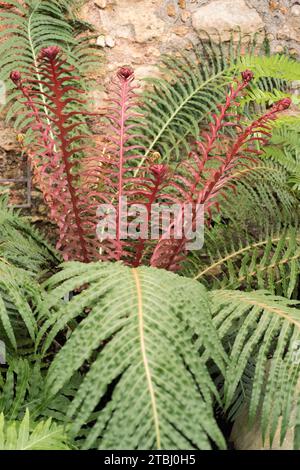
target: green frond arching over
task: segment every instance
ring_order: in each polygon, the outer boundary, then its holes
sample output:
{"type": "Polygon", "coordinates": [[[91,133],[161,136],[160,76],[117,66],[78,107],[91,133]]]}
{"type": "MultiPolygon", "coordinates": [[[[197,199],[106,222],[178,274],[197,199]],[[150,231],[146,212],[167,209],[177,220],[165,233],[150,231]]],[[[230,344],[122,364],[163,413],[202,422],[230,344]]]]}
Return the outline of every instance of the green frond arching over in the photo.
{"type": "Polygon", "coordinates": [[[50,395],[58,392],[84,363],[90,363],[90,369],[86,374],[68,411],[68,415],[73,424],[72,431],[75,436],[98,408],[97,416],[88,431],[83,447],[90,448],[96,445],[103,449],[117,448],[160,449],[210,449],[210,438],[220,447],[224,448],[224,441],[213,418],[212,398],[217,392],[208,371],[206,363],[210,357],[220,369],[224,369],[224,355],[217,336],[213,329],[205,290],[201,285],[162,270],[147,268],[132,269],[119,264],[93,263],[86,265],[72,262],[64,265],[62,271],[50,279],[45,285],[48,293],[40,310],[45,322],[39,333],[39,341],[47,333],[43,348],[46,352],[60,330],[65,329],[69,322],[84,317],[50,367],[47,379],[47,390],[50,395]],[[65,294],[80,286],[84,289],[66,305],[61,299],[65,294]]]}
{"type": "Polygon", "coordinates": [[[259,416],[263,438],[271,445],[280,422],[280,435],[282,443],[291,422],[291,412],[298,399],[297,385],[300,374],[300,366],[299,361],[295,360],[295,352],[298,348],[300,337],[300,317],[299,302],[272,295],[264,291],[247,292],[219,290],[210,293],[213,304],[213,313],[215,325],[226,348],[230,345],[228,366],[225,376],[225,390],[226,408],[230,407],[244,372],[251,362],[255,369],[252,381],[251,397],[248,404],[249,410],[249,426],[259,416]]]}
{"type": "MultiPolygon", "coordinates": [[[[224,90],[232,78],[235,70],[235,65],[241,50],[242,38],[235,44],[233,36],[229,44],[216,43],[208,35],[206,40],[201,40],[199,44],[187,52],[181,52],[176,55],[163,57],[160,69],[160,78],[147,79],[148,87],[144,94],[144,99],[142,112],[146,118],[141,129],[143,136],[142,142],[145,146],[145,159],[154,151],[158,151],[164,160],[178,160],[183,152],[188,152],[190,148],[190,139],[198,137],[200,123],[206,120],[211,111],[216,111],[218,105],[224,97],[224,90]]],[[[256,50],[256,37],[248,39],[248,50],[256,50]]]]}
{"type": "Polygon", "coordinates": [[[276,54],[268,56],[250,55],[240,56],[237,62],[237,68],[241,71],[246,68],[250,68],[254,72],[256,79],[267,77],[274,79],[284,80],[288,82],[295,81],[300,79],[300,62],[286,55],[276,54]]]}
{"type": "Polygon", "coordinates": [[[34,275],[40,275],[44,270],[48,271],[61,262],[60,256],[56,251],[24,217],[20,215],[18,211],[13,209],[8,206],[6,198],[0,198],[0,257],[12,265],[23,269],[34,275]]]}
{"type": "Polygon", "coordinates": [[[19,450],[23,451],[28,450],[70,450],[70,445],[64,427],[56,424],[52,422],[51,417],[46,421],[32,422],[30,418],[30,412],[27,410],[22,421],[7,421],[2,413],[0,416],[0,450],[19,450]]]}

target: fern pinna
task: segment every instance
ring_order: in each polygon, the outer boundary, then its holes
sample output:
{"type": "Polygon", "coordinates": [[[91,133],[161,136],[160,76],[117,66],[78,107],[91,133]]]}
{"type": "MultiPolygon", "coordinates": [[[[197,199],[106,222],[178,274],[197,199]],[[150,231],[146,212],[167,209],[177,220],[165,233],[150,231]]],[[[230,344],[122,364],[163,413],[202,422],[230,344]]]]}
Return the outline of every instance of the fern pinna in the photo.
{"type": "MultiPolygon", "coordinates": [[[[82,143],[87,136],[83,134],[83,122],[79,119],[86,114],[82,109],[81,91],[76,85],[76,78],[56,45],[42,49],[39,59],[40,80],[15,72],[11,73],[11,79],[22,94],[24,103],[29,108],[29,117],[34,119],[34,124],[29,124],[38,137],[35,148],[31,150],[30,155],[37,180],[51,209],[51,216],[58,226],[60,233],[58,247],[62,250],[66,260],[71,259],[87,262],[97,259],[105,261],[122,261],[134,267],[145,264],[174,271],[179,270],[186,255],[187,238],[183,235],[179,240],[174,236],[175,218],[179,217],[183,220],[183,204],[192,204],[192,216],[188,232],[194,229],[198,205],[203,206],[208,223],[214,208],[219,208],[220,199],[225,195],[225,188],[233,186],[232,177],[234,169],[246,165],[261,153],[257,148],[258,143],[266,144],[271,135],[270,122],[274,120],[279,112],[289,107],[291,101],[287,98],[277,103],[262,116],[249,124],[243,124],[237,110],[239,96],[253,79],[253,72],[245,70],[240,80],[235,80],[231,85],[224,104],[218,106],[219,114],[213,114],[208,132],[199,138],[197,151],[193,152],[174,169],[145,160],[143,147],[138,143],[142,140],[135,123],[141,116],[137,110],[140,105],[134,82],[134,72],[129,68],[121,67],[112,83],[110,103],[108,107],[109,126],[105,129],[109,143],[100,155],[96,157],[94,149],[82,143]],[[152,224],[149,220],[154,203],[179,204],[182,208],[181,213],[172,219],[166,230],[160,221],[159,231],[160,237],[155,243],[147,238],[152,224]],[[146,225],[141,225],[137,237],[131,240],[127,233],[133,217],[131,207],[142,204],[146,210],[146,225]],[[113,235],[107,236],[98,220],[100,216],[96,208],[112,205],[115,209],[115,223],[113,235]],[[236,136],[230,139],[223,133],[228,126],[236,136]],[[124,218],[123,205],[125,201],[129,210],[129,221],[124,218]],[[40,99],[40,84],[44,90],[42,103],[40,99]],[[79,105],[78,111],[74,111],[74,103],[79,105]]],[[[101,216],[108,215],[104,210],[101,216]]]]}

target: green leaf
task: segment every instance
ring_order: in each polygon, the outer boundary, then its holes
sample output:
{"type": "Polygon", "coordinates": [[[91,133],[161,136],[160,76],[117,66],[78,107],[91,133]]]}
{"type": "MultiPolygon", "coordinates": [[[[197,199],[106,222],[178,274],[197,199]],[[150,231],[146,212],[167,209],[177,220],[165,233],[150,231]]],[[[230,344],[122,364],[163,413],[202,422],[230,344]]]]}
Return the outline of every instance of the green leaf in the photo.
{"type": "Polygon", "coordinates": [[[49,292],[41,308],[41,314],[45,321],[39,335],[39,341],[47,331],[43,350],[46,351],[57,334],[75,320],[79,323],[64,346],[56,356],[49,370],[47,388],[49,394],[55,394],[70,380],[74,373],[85,365],[90,366],[68,411],[68,416],[72,423],[72,433],[77,436],[98,406],[101,410],[91,426],[87,431],[83,448],[98,446],[102,449],[112,448],[123,449],[210,449],[210,438],[221,448],[225,446],[223,438],[214,420],[212,406],[212,397],[218,395],[207,368],[207,360],[213,360],[220,370],[224,369],[224,354],[212,325],[205,289],[198,283],[161,270],[147,268],[131,269],[120,264],[94,263],[87,265],[76,263],[68,263],[63,266],[63,270],[48,281],[45,286],[49,292]],[[66,304],[60,299],[78,287],[82,291],[66,304]]]}
{"type": "Polygon", "coordinates": [[[29,412],[27,409],[25,415],[22,421],[6,421],[3,412],[0,416],[0,450],[70,450],[68,442],[68,438],[63,427],[56,424],[50,419],[46,421],[41,421],[33,424],[30,420],[29,412]]]}

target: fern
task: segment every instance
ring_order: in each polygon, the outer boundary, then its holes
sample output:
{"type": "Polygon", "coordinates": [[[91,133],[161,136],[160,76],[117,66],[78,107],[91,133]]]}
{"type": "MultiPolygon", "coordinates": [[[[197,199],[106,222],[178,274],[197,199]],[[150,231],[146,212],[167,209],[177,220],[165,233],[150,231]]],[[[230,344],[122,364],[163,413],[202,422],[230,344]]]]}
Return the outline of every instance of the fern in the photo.
{"type": "Polygon", "coordinates": [[[70,450],[69,440],[63,427],[56,424],[49,419],[46,421],[42,421],[35,423],[31,422],[28,409],[22,421],[6,421],[3,414],[0,415],[0,450],[70,450]]]}
{"type": "Polygon", "coordinates": [[[232,76],[247,69],[253,70],[255,77],[250,94],[245,100],[241,100],[244,105],[253,101],[255,95],[260,94],[260,102],[264,103],[277,95],[279,99],[287,96],[283,91],[283,81],[295,80],[298,73],[297,64],[289,58],[281,61],[275,56],[269,57],[263,47],[258,45],[257,36],[252,37],[243,46],[243,50],[247,50],[250,55],[242,56],[242,41],[246,40],[241,35],[237,42],[234,34],[228,44],[214,42],[209,36],[190,52],[186,53],[178,53],[176,57],[172,56],[163,57],[160,67],[161,78],[147,79],[148,87],[144,94],[143,106],[141,110],[145,117],[141,125],[141,133],[143,137],[138,140],[145,148],[144,154],[145,160],[157,151],[163,161],[180,160],[182,154],[190,151],[192,141],[198,137],[200,127],[207,122],[211,113],[215,112],[230,81],[232,76]]]}
{"type": "MultiPolygon", "coordinates": [[[[49,45],[58,45],[68,53],[68,64],[74,67],[83,78],[87,72],[97,59],[92,49],[85,38],[74,38],[74,30],[66,19],[65,8],[72,5],[73,1],[65,0],[61,1],[55,0],[28,0],[24,2],[13,0],[9,3],[15,7],[11,10],[0,9],[0,16],[1,24],[6,27],[0,33],[0,39],[5,37],[0,46],[0,78],[5,82],[8,93],[7,100],[8,109],[7,116],[8,121],[17,116],[15,127],[22,130],[27,126],[28,116],[24,112],[24,108],[18,99],[19,93],[14,91],[8,76],[16,69],[23,73],[33,68],[36,80],[41,78],[38,61],[38,56],[40,49],[49,45]]],[[[48,112],[47,100],[44,94],[45,90],[42,83],[38,83],[41,96],[41,104],[46,116],[48,112]]],[[[77,85],[87,89],[87,83],[81,78],[77,85]]]]}
{"type": "Polygon", "coordinates": [[[30,275],[24,270],[9,265],[7,262],[0,259],[0,339],[7,344],[7,348],[11,347],[15,350],[22,347],[22,342],[29,343],[32,347],[34,343],[37,330],[37,325],[33,305],[38,305],[40,297],[40,290],[38,285],[30,275]]]}
{"type": "Polygon", "coordinates": [[[276,55],[267,56],[249,55],[239,57],[237,64],[238,70],[242,71],[246,68],[251,68],[255,74],[256,80],[265,77],[271,77],[274,79],[284,80],[290,82],[299,80],[300,76],[300,62],[285,55],[276,54],[276,55]]]}
{"type": "Polygon", "coordinates": [[[212,328],[206,291],[198,284],[169,273],[148,268],[130,269],[119,264],[93,263],[86,265],[78,263],[66,263],[61,272],[50,279],[45,286],[49,292],[42,305],[41,312],[45,322],[39,333],[39,342],[46,333],[43,349],[45,353],[54,339],[73,319],[80,323],[65,345],[56,356],[49,370],[47,381],[47,394],[52,395],[58,392],[84,364],[90,364],[89,369],[68,411],[68,417],[72,422],[72,434],[77,435],[94,411],[98,408],[98,415],[89,429],[85,429],[86,437],[84,448],[94,447],[97,441],[100,448],[178,449],[195,448],[210,449],[209,437],[222,449],[225,443],[214,421],[212,410],[212,395],[218,394],[207,370],[206,362],[210,358],[216,362],[220,369],[224,368],[223,353],[216,335],[212,328]],[[67,305],[60,301],[63,295],[80,286],[82,291],[67,305]]]}
{"type": "Polygon", "coordinates": [[[297,400],[296,386],[299,378],[300,366],[295,359],[295,345],[299,345],[300,314],[298,301],[291,301],[281,297],[276,297],[264,291],[247,293],[236,291],[219,290],[211,293],[213,308],[214,323],[226,348],[229,348],[229,363],[225,376],[225,405],[228,409],[233,401],[244,372],[250,362],[255,359],[255,372],[253,377],[251,395],[249,403],[249,415],[250,425],[254,423],[255,418],[259,416],[263,438],[269,437],[271,446],[281,417],[281,430],[280,435],[282,443],[291,422],[291,414],[293,406],[297,400]]]}
{"type": "Polygon", "coordinates": [[[23,97],[23,101],[28,109],[29,116],[33,118],[33,123],[28,124],[33,133],[34,144],[32,149],[29,153],[35,176],[43,193],[45,199],[51,210],[50,217],[58,224],[60,237],[56,247],[63,248],[66,260],[71,256],[76,259],[87,261],[92,258],[97,257],[97,248],[95,247],[97,222],[96,215],[97,204],[92,197],[93,189],[81,184],[82,168],[82,151],[91,149],[82,143],[88,136],[83,133],[82,122],[86,114],[80,109],[75,111],[69,108],[69,103],[81,104],[80,96],[81,90],[76,83],[77,77],[73,75],[74,67],[68,67],[59,47],[52,46],[41,50],[38,62],[40,69],[40,79],[29,78],[23,79],[21,74],[17,71],[12,72],[11,79],[23,97]],[[40,85],[46,90],[42,96],[47,96],[46,113],[39,109],[40,104],[40,97],[36,95],[35,87],[40,85]]]}
{"type": "Polygon", "coordinates": [[[229,220],[236,224],[242,224],[251,221],[257,225],[258,230],[263,228],[262,222],[276,225],[278,220],[281,220],[283,211],[286,214],[292,214],[296,212],[299,204],[298,199],[289,185],[289,174],[279,164],[265,160],[262,155],[262,158],[256,160],[255,164],[249,164],[248,168],[239,168],[232,174],[232,181],[235,187],[235,191],[231,193],[227,193],[226,198],[222,203],[222,220],[229,220]],[[235,204],[238,197],[239,204],[235,204]]]}
{"type": "Polygon", "coordinates": [[[278,122],[273,126],[272,135],[269,145],[264,148],[264,156],[267,158],[279,163],[290,175],[289,181],[292,185],[293,189],[299,190],[300,186],[300,146],[299,142],[300,128],[300,122],[299,118],[296,114],[295,116],[285,116],[278,120],[278,122]]]}
{"type": "Polygon", "coordinates": [[[45,377],[47,370],[47,364],[42,362],[38,356],[29,358],[13,357],[7,353],[7,363],[0,371],[0,412],[4,414],[5,418],[9,420],[21,420],[27,408],[30,412],[32,419],[37,420],[51,418],[61,424],[65,424],[65,412],[71,401],[75,396],[81,381],[81,376],[78,374],[52,399],[44,407],[45,385],[45,377]]]}
{"type": "Polygon", "coordinates": [[[300,236],[299,227],[296,221],[296,224],[282,225],[278,227],[266,225],[259,230],[255,224],[252,228],[253,234],[250,227],[245,226],[243,231],[234,225],[227,227],[223,226],[219,227],[207,234],[205,245],[205,255],[200,253],[193,255],[187,267],[189,275],[193,275],[195,279],[213,288],[230,289],[244,288],[248,290],[259,289],[267,289],[274,293],[290,298],[293,294],[297,294],[300,269],[300,236]]]}
{"type": "Polygon", "coordinates": [[[8,207],[6,197],[0,200],[0,256],[11,264],[17,267],[22,268],[33,274],[40,274],[44,270],[49,271],[62,260],[59,255],[52,247],[27,220],[16,211],[8,207]]]}

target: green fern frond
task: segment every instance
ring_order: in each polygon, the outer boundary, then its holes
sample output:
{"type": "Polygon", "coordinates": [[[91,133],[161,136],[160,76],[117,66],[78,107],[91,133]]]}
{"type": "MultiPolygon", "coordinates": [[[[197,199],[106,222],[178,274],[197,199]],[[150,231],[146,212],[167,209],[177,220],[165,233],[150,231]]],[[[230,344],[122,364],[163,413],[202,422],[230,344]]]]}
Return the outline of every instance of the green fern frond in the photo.
{"type": "Polygon", "coordinates": [[[215,326],[218,330],[221,339],[229,350],[229,361],[227,370],[225,374],[225,407],[229,408],[233,400],[243,374],[250,361],[255,361],[255,370],[249,406],[249,426],[253,423],[257,416],[260,416],[262,433],[264,440],[268,435],[271,445],[281,419],[281,430],[280,435],[282,443],[291,422],[291,415],[293,406],[297,400],[296,386],[300,376],[300,363],[296,360],[295,353],[299,347],[300,333],[300,313],[298,301],[291,301],[281,297],[277,297],[261,291],[247,293],[243,292],[219,290],[211,293],[215,326]]]}
{"type": "Polygon", "coordinates": [[[291,98],[291,94],[276,88],[273,88],[265,90],[257,86],[253,86],[248,92],[246,96],[241,100],[241,110],[246,106],[253,104],[256,106],[271,106],[278,101],[287,97],[291,98]]]}
{"type": "Polygon", "coordinates": [[[50,395],[57,393],[84,364],[89,368],[66,415],[72,422],[72,434],[78,435],[97,407],[98,416],[86,431],[85,449],[97,445],[102,449],[198,449],[210,449],[210,438],[220,447],[224,448],[224,440],[214,420],[212,410],[212,398],[217,392],[208,372],[206,362],[211,358],[222,371],[224,367],[222,350],[217,336],[212,327],[205,289],[199,284],[164,271],[148,268],[131,269],[120,264],[100,263],[82,264],[74,262],[65,264],[62,271],[50,279],[45,286],[49,292],[40,310],[45,322],[39,333],[39,341],[47,333],[43,349],[45,353],[57,334],[73,321],[79,322],[68,341],[56,356],[49,370],[47,381],[47,390],[50,395]],[[78,288],[82,291],[67,304],[61,300],[66,294],[78,288]]]}
{"type": "Polygon", "coordinates": [[[6,359],[7,363],[0,371],[0,412],[9,420],[21,419],[24,415],[26,409],[29,409],[31,416],[34,420],[52,418],[58,423],[65,424],[65,413],[81,382],[81,377],[79,374],[75,375],[58,394],[45,405],[45,375],[47,371],[47,363],[43,364],[40,360],[39,356],[30,358],[13,357],[8,353],[6,359]]]}
{"type": "Polygon", "coordinates": [[[292,185],[294,190],[300,190],[300,120],[298,114],[294,116],[283,117],[273,124],[272,137],[269,144],[264,149],[264,157],[279,163],[290,175],[289,181],[292,185]]]}
{"type": "MultiPolygon", "coordinates": [[[[216,110],[218,104],[224,100],[224,90],[232,78],[240,52],[242,38],[235,43],[233,37],[227,45],[221,42],[217,44],[208,36],[207,41],[201,41],[199,45],[187,53],[177,54],[177,57],[167,56],[162,59],[161,68],[161,78],[153,79],[147,79],[147,83],[150,85],[144,94],[143,107],[141,111],[145,117],[145,122],[141,128],[143,136],[142,143],[145,147],[145,159],[154,151],[159,152],[164,160],[178,160],[183,152],[187,153],[190,149],[190,140],[199,137],[199,124],[206,121],[209,113],[216,110]]],[[[255,39],[249,40],[248,50],[255,49],[255,39]]]]}
{"type": "Polygon", "coordinates": [[[257,227],[253,226],[253,234],[246,226],[243,231],[235,226],[229,227],[222,226],[207,234],[204,249],[205,255],[195,254],[191,259],[189,267],[189,276],[194,270],[194,278],[204,284],[213,288],[228,289],[242,288],[247,290],[260,289],[267,289],[274,293],[290,298],[297,293],[300,269],[300,233],[299,226],[289,226],[283,225],[277,229],[266,225],[264,229],[258,230],[257,237],[255,231],[257,227]]]}
{"type": "Polygon", "coordinates": [[[293,213],[297,210],[299,204],[297,196],[293,192],[288,183],[289,179],[289,175],[285,169],[277,163],[265,159],[261,159],[252,165],[250,163],[248,168],[240,168],[233,176],[233,182],[235,186],[235,191],[229,192],[225,200],[222,200],[222,216],[224,220],[229,219],[235,224],[253,220],[259,227],[262,220],[275,223],[281,217],[280,214],[284,211],[286,214],[293,213]],[[239,203],[235,204],[238,198],[239,203]]]}
{"type": "Polygon", "coordinates": [[[277,79],[290,82],[300,80],[300,62],[285,55],[275,54],[277,55],[266,56],[252,55],[240,56],[237,65],[238,70],[242,71],[249,68],[253,71],[257,80],[266,77],[272,77],[272,79],[277,79]]]}
{"type": "Polygon", "coordinates": [[[242,56],[242,35],[237,42],[233,34],[230,41],[225,44],[220,40],[218,44],[209,37],[187,53],[181,53],[174,57],[167,56],[163,58],[160,68],[160,78],[146,80],[149,86],[144,95],[144,104],[141,110],[145,118],[141,128],[143,136],[140,143],[145,146],[145,159],[154,151],[160,153],[163,159],[176,161],[190,150],[190,143],[199,136],[199,125],[206,122],[210,113],[216,111],[217,105],[223,100],[224,92],[232,76],[243,70],[253,67],[255,74],[255,84],[252,88],[252,97],[244,99],[244,106],[253,103],[254,96],[259,94],[261,105],[277,97],[285,95],[285,82],[294,80],[299,72],[294,60],[288,59],[278,65],[279,59],[275,56],[268,57],[262,46],[258,46],[256,37],[248,38],[248,44],[243,44],[243,50],[248,50],[249,56],[242,56]],[[284,73],[286,65],[291,72],[284,73]],[[278,74],[272,74],[274,68],[278,74]]]}
{"type": "Polygon", "coordinates": [[[0,198],[0,257],[6,260],[11,264],[15,266],[23,269],[35,275],[40,274],[43,270],[50,271],[55,266],[61,262],[60,256],[56,251],[25,218],[20,215],[19,212],[9,207],[6,198],[0,198]]]}
{"type": "Polygon", "coordinates": [[[40,300],[40,288],[33,278],[25,271],[8,264],[6,261],[0,259],[0,339],[7,344],[7,348],[11,347],[16,350],[21,347],[24,340],[33,346],[37,331],[37,323],[33,306],[38,304],[40,300]]]}
{"type": "Polygon", "coordinates": [[[35,423],[31,421],[29,411],[27,410],[22,421],[6,421],[3,414],[0,415],[0,450],[70,450],[69,439],[63,427],[58,425],[50,420],[37,422],[35,423]]]}
{"type": "MultiPolygon", "coordinates": [[[[83,89],[89,89],[88,82],[84,78],[91,65],[99,59],[86,37],[75,38],[75,33],[65,14],[65,8],[74,2],[69,1],[37,0],[26,0],[25,2],[17,1],[11,2],[16,8],[8,11],[4,9],[0,9],[0,22],[5,27],[0,33],[0,39],[4,39],[0,44],[0,77],[6,84],[7,93],[6,106],[8,110],[6,117],[8,122],[17,116],[15,127],[24,131],[29,120],[28,113],[24,112],[24,104],[18,99],[19,95],[9,78],[11,71],[16,70],[22,73],[26,73],[33,68],[36,72],[36,78],[40,79],[37,59],[41,49],[50,45],[59,45],[66,54],[66,58],[69,65],[74,66],[76,73],[83,79],[79,82],[83,89]]],[[[39,85],[45,114],[48,115],[43,86],[39,85]]],[[[30,133],[26,137],[26,144],[30,143],[30,133]]]]}

